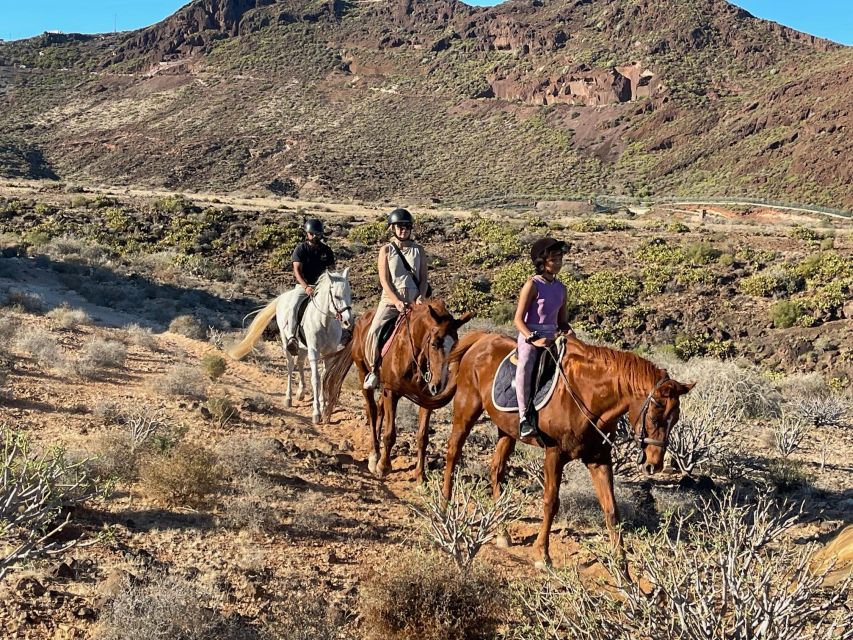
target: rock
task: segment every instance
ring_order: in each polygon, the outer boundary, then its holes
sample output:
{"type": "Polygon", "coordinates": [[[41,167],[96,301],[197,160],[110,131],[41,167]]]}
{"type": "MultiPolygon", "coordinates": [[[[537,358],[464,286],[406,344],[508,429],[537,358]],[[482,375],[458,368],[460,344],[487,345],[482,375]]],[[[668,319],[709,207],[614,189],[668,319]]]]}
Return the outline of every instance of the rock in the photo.
{"type": "Polygon", "coordinates": [[[31,577],[26,577],[19,580],[15,586],[15,590],[19,593],[32,598],[38,598],[45,594],[47,590],[39,581],[31,577]]]}
{"type": "Polygon", "coordinates": [[[48,572],[51,577],[60,578],[66,579],[74,577],[76,573],[75,568],[64,562],[59,562],[51,567],[48,572]]]}

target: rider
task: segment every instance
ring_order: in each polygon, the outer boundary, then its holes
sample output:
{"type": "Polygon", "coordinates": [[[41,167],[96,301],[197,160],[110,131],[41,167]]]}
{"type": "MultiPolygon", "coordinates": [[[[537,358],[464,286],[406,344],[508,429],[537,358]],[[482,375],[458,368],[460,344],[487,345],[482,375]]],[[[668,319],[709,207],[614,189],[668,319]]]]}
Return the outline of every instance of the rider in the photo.
{"type": "Polygon", "coordinates": [[[422,304],[426,301],[428,288],[427,257],[424,248],[412,240],[413,215],[407,210],[402,208],[396,208],[387,215],[388,226],[392,233],[392,240],[380,249],[377,262],[382,295],[366,337],[365,354],[370,368],[363,385],[365,389],[375,389],[378,385],[378,367],[380,359],[378,340],[382,327],[395,319],[412,304],[422,304]]]}
{"type": "Polygon", "coordinates": [[[335,263],[335,257],[331,248],[323,241],[324,231],[322,222],[315,218],[307,218],[304,223],[305,241],[297,245],[292,253],[293,269],[294,276],[298,284],[294,287],[296,300],[292,308],[285,327],[285,335],[288,335],[286,350],[293,355],[297,355],[299,348],[297,333],[298,325],[297,316],[303,301],[312,294],[319,278],[328,269],[334,269],[335,263]]]}
{"type": "Polygon", "coordinates": [[[551,345],[558,332],[572,334],[573,330],[567,320],[566,287],[556,278],[562,267],[563,255],[569,248],[565,242],[547,237],[538,239],[533,245],[530,254],[537,274],[527,280],[521,291],[514,319],[514,325],[519,331],[517,342],[517,365],[515,382],[519,413],[519,437],[529,437],[536,434],[535,423],[527,412],[534,366],[537,351],[551,345]]]}

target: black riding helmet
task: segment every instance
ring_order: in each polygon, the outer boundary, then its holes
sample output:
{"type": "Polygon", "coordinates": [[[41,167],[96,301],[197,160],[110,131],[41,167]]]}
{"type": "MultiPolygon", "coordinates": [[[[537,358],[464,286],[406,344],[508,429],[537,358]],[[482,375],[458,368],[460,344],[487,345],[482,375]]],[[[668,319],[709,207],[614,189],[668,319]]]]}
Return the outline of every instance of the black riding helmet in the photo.
{"type": "Polygon", "coordinates": [[[323,224],[319,219],[313,218],[307,218],[304,223],[304,230],[306,233],[310,233],[314,235],[320,236],[324,234],[323,224]]]}
{"type": "Polygon", "coordinates": [[[403,208],[396,208],[390,212],[387,217],[387,222],[389,226],[402,223],[405,224],[413,225],[414,219],[411,213],[407,210],[403,208]]]}

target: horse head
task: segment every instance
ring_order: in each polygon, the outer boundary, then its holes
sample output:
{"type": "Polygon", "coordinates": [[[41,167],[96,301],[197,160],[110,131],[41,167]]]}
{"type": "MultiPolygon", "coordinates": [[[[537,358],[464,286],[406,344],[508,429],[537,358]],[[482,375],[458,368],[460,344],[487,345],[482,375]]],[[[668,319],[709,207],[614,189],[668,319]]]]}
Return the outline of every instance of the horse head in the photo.
{"type": "Polygon", "coordinates": [[[473,317],[472,313],[466,312],[459,318],[454,318],[447,309],[444,302],[440,300],[431,300],[423,305],[416,305],[413,309],[413,320],[418,320],[412,324],[413,342],[420,348],[416,358],[419,370],[430,394],[435,395],[441,392],[448,380],[449,358],[451,351],[458,340],[458,329],[473,317]]]}
{"type": "Polygon", "coordinates": [[[669,378],[665,370],[662,376],[655,384],[651,391],[642,399],[638,398],[630,404],[629,417],[632,425],[634,439],[639,448],[637,463],[647,475],[652,475],[661,470],[667,445],[669,440],[669,435],[680,417],[680,397],[691,390],[695,384],[684,384],[669,378]]]}
{"type": "Polygon", "coordinates": [[[330,315],[334,315],[340,322],[343,329],[351,329],[354,323],[352,308],[352,293],[348,279],[349,267],[340,273],[326,271],[324,279],[328,278],[329,286],[328,294],[320,292],[318,303],[328,306],[324,310],[330,315]]]}

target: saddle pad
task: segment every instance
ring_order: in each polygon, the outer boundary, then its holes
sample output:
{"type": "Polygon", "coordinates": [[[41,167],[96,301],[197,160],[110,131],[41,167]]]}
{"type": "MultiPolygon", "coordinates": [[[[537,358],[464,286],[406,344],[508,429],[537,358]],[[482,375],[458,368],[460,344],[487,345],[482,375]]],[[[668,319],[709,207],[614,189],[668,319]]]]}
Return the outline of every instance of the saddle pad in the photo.
{"type": "MultiPolygon", "coordinates": [[[[565,351],[565,340],[560,340],[550,349],[554,357],[549,356],[544,350],[540,352],[538,361],[534,369],[534,408],[538,411],[547,404],[553,394],[559,376],[555,362],[561,362],[565,351]]],[[[515,383],[517,356],[517,350],[513,349],[503,360],[499,366],[492,385],[492,401],[497,410],[504,412],[518,412],[518,406],[515,383]]]]}

